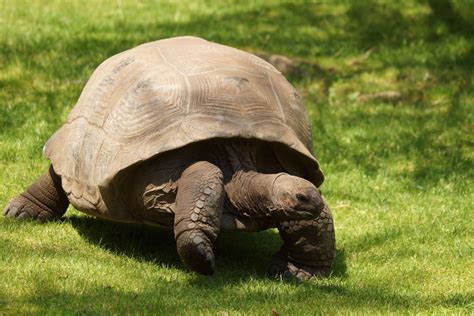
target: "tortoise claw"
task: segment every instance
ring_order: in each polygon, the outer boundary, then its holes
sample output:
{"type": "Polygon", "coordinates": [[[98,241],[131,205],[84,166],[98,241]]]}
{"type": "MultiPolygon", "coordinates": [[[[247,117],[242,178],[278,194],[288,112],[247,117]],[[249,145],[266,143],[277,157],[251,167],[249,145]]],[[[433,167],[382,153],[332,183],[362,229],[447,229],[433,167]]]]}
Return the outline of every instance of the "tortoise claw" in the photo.
{"type": "Polygon", "coordinates": [[[206,275],[212,275],[215,270],[215,259],[212,247],[212,244],[208,237],[202,232],[197,230],[190,230],[182,233],[176,240],[179,255],[185,265],[192,271],[206,275]]]}
{"type": "Polygon", "coordinates": [[[314,277],[325,277],[329,276],[330,272],[330,268],[313,267],[301,264],[291,262],[285,258],[278,254],[273,257],[268,270],[269,275],[273,277],[287,279],[291,279],[295,278],[301,281],[306,281],[314,277]]]}

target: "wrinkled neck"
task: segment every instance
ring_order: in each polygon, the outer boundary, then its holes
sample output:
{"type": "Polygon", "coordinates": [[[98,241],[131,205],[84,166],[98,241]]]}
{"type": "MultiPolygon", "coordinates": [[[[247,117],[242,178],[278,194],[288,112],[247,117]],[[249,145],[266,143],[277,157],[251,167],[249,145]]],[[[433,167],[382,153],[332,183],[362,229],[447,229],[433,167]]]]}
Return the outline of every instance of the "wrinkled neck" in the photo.
{"type": "Polygon", "coordinates": [[[274,181],[282,174],[263,174],[253,171],[245,171],[241,170],[236,172],[235,172],[230,181],[225,186],[228,202],[231,206],[231,210],[239,215],[255,218],[267,217],[271,216],[270,211],[275,208],[273,200],[274,198],[273,189],[274,181]]]}

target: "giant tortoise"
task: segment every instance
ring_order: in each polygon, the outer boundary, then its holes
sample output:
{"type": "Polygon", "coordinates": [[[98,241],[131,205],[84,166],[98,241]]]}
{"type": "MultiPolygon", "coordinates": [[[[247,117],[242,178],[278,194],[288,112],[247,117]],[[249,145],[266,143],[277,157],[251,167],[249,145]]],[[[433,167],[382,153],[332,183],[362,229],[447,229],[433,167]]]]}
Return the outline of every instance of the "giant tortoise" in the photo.
{"type": "Polygon", "coordinates": [[[44,148],[44,155],[52,162],[49,170],[22,193],[11,200],[4,211],[6,216],[43,222],[59,218],[65,213],[69,203],[84,213],[115,221],[173,228],[179,255],[189,270],[211,275],[215,269],[213,243],[221,229],[255,231],[277,227],[284,244],[271,260],[269,271],[274,276],[295,276],[300,279],[329,274],[335,254],[335,240],[332,216],[318,189],[324,178],[317,161],[312,154],[312,140],[309,120],[300,95],[274,66],[252,54],[194,37],[177,37],[143,44],[107,59],[95,70],[63,126],[49,139],[44,148]]]}

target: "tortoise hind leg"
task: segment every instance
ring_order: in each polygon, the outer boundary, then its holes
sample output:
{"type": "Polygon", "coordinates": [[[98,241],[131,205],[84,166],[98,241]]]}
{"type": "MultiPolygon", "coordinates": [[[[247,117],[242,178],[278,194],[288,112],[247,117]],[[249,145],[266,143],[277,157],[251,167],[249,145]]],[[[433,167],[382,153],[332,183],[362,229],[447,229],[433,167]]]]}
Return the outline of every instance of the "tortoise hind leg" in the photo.
{"type": "Polygon", "coordinates": [[[326,203],[324,209],[320,216],[312,220],[286,221],[279,223],[278,228],[282,239],[284,243],[280,250],[275,254],[269,268],[269,273],[274,276],[278,276],[289,277],[294,276],[301,280],[305,280],[315,276],[327,276],[330,274],[333,261],[335,257],[335,235],[332,216],[326,203]]]}
{"type": "Polygon", "coordinates": [[[223,176],[221,170],[213,164],[201,161],[194,164],[187,168],[183,173],[178,183],[178,190],[176,198],[176,202],[174,230],[178,253],[184,264],[191,270],[200,273],[209,275],[213,273],[215,266],[213,248],[213,244],[219,231],[222,212],[224,191],[223,186],[223,176]]]}
{"type": "Polygon", "coordinates": [[[61,186],[61,179],[54,171],[52,164],[48,171],[40,177],[37,181],[32,184],[22,193],[11,200],[4,210],[4,215],[8,217],[23,219],[31,219],[40,222],[45,222],[60,218],[66,211],[69,204],[67,197],[61,186]]]}

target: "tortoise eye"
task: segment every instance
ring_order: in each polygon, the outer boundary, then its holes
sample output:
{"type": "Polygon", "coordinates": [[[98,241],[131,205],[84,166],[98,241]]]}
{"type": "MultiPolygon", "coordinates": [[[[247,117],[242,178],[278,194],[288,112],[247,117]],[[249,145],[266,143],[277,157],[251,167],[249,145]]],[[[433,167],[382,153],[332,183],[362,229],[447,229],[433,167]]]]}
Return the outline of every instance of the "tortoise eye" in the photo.
{"type": "Polygon", "coordinates": [[[305,195],[301,194],[296,194],[296,198],[297,198],[299,202],[305,203],[309,202],[309,198],[305,195]]]}

